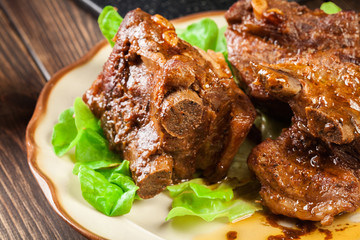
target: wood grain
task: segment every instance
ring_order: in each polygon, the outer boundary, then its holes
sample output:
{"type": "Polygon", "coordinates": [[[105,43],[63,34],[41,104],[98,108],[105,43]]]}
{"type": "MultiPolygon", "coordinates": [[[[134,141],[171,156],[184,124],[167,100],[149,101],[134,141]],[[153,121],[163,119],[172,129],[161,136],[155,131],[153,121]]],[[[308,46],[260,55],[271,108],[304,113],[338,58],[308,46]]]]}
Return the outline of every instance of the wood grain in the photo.
{"type": "Polygon", "coordinates": [[[93,46],[103,38],[96,22],[95,18],[78,7],[73,1],[67,0],[38,0],[34,1],[24,0],[13,0],[9,1],[4,1],[3,5],[7,12],[10,18],[14,23],[18,29],[20,34],[24,37],[25,44],[28,44],[44,66],[50,76],[62,68],[68,65],[81,57],[93,46]]]}
{"type": "MultiPolygon", "coordinates": [[[[1,1],[0,17],[0,154],[0,239],[86,239],[58,216],[48,203],[36,181],[32,175],[27,162],[25,142],[25,129],[34,109],[36,101],[41,90],[46,81],[38,65],[34,60],[34,56],[40,58],[51,74],[81,57],[100,37],[96,37],[94,33],[84,33],[85,26],[89,25],[89,29],[97,27],[96,20],[92,16],[85,17],[87,13],[81,13],[79,9],[68,14],[74,14],[65,21],[69,25],[62,29],[58,26],[51,29],[60,33],[56,35],[47,36],[45,40],[37,41],[36,37],[40,39],[42,34],[34,29],[26,29],[27,33],[23,33],[24,39],[17,34],[29,26],[25,25],[17,29],[18,25],[31,20],[26,18],[20,19],[18,14],[16,20],[7,16],[9,10],[3,11],[7,7],[1,1]],[[75,30],[73,21],[78,18],[82,19],[82,31],[75,30]],[[83,39],[67,47],[66,38],[83,39]],[[66,58],[60,58],[61,48],[66,52],[66,58]],[[67,37],[59,37],[66,27],[67,37]],[[27,49],[24,38],[33,49],[27,49]],[[51,64],[47,62],[49,59],[53,60],[51,64]],[[79,47],[84,49],[73,51],[79,47]],[[54,56],[60,57],[53,61],[54,56]],[[53,40],[56,38],[61,38],[61,40],[53,40]],[[74,37],[76,31],[78,35],[74,37]],[[45,45],[43,41],[48,41],[45,45]]],[[[39,19],[52,19],[51,12],[42,12],[38,8],[39,19]]],[[[58,1],[58,8],[64,9],[70,1],[58,1]]],[[[13,7],[18,5],[20,1],[8,1],[7,4],[14,4],[13,7]]]]}

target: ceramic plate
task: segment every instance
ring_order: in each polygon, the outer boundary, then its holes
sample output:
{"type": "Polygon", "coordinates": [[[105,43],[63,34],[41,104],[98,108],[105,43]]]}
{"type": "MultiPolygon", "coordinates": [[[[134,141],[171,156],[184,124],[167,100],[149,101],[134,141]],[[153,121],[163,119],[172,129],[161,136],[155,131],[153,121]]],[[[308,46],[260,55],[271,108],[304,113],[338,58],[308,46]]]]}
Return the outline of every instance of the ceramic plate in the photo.
{"type": "MultiPolygon", "coordinates": [[[[85,56],[79,61],[58,72],[45,86],[40,96],[33,116],[28,126],[26,138],[29,164],[32,171],[48,200],[56,212],[66,221],[85,236],[92,239],[144,239],[148,240],[163,239],[179,240],[194,239],[265,239],[269,236],[282,236],[282,226],[276,227],[271,226],[264,215],[257,213],[251,217],[233,224],[228,224],[221,222],[206,223],[196,218],[180,218],[174,221],[166,222],[165,219],[171,205],[171,200],[164,192],[152,199],[141,201],[136,201],[130,213],[120,217],[108,217],[97,211],[82,198],[79,181],[72,171],[74,164],[68,154],[63,157],[58,157],[54,154],[51,143],[52,130],[61,112],[73,105],[74,99],[84,93],[90,86],[100,72],[111,51],[110,45],[103,41],[96,46],[85,56]]],[[[360,231],[356,231],[360,218],[356,213],[339,217],[331,227],[314,230],[311,234],[306,235],[303,239],[324,239],[330,235],[335,239],[360,239],[360,231]]],[[[196,14],[172,21],[177,29],[185,28],[189,24],[205,17],[209,17],[216,21],[219,26],[225,26],[226,22],[222,11],[196,14]]],[[[282,225],[290,226],[292,222],[286,221],[282,225]]]]}

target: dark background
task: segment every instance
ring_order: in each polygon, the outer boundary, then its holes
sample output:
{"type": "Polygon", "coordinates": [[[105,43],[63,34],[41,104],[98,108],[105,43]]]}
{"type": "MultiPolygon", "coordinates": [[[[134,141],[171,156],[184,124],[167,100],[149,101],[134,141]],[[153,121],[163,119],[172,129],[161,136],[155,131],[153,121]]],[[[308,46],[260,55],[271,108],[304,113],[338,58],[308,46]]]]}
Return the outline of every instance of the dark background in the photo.
{"type": "MultiPolygon", "coordinates": [[[[234,0],[171,0],[165,1],[160,0],[156,1],[152,0],[76,0],[81,5],[93,12],[94,15],[99,14],[101,10],[104,6],[111,5],[117,7],[121,16],[124,16],[129,11],[139,7],[143,10],[151,14],[160,14],[169,19],[177,18],[183,16],[193,13],[204,11],[217,10],[227,10],[234,2],[234,0]]],[[[360,0],[352,0],[346,1],[332,0],[336,3],[343,9],[350,10],[355,9],[355,2],[359,2],[360,0]]],[[[291,0],[307,5],[311,8],[318,8],[324,0],[291,0]]],[[[359,6],[359,3],[356,4],[359,6]]]]}

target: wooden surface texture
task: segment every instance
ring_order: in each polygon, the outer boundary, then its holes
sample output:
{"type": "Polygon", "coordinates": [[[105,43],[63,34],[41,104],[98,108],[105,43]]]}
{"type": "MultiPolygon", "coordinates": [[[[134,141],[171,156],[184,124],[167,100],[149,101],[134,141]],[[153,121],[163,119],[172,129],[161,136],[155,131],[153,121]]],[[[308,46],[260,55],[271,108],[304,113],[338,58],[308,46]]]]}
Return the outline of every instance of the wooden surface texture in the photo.
{"type": "MultiPolygon", "coordinates": [[[[71,0],[0,0],[0,239],[84,239],[83,235],[77,232],[58,216],[49,204],[32,174],[27,163],[25,140],[25,131],[27,124],[31,117],[39,94],[46,81],[59,70],[79,59],[103,38],[98,28],[95,16],[71,0]]],[[[336,2],[348,9],[360,9],[360,0],[346,1],[337,0],[336,2]]],[[[312,1],[308,4],[313,7],[318,6],[321,1],[312,1]]]]}
{"type": "Polygon", "coordinates": [[[39,94],[46,81],[59,70],[77,60],[102,39],[95,17],[82,9],[72,1],[66,0],[38,0],[34,1],[22,0],[1,0],[0,5],[0,239],[86,239],[58,216],[49,204],[32,174],[27,163],[25,140],[25,131],[27,124],[31,117],[39,94]]]}

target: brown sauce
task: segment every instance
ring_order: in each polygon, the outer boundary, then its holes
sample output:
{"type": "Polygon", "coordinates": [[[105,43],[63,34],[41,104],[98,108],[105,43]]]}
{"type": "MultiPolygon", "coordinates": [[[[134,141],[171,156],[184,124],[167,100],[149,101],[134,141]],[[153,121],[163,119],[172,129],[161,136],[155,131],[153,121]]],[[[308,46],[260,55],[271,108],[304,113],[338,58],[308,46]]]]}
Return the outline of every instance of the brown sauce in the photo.
{"type": "Polygon", "coordinates": [[[335,220],[333,224],[329,226],[321,226],[321,224],[317,222],[307,221],[302,221],[268,213],[264,211],[259,211],[247,218],[234,223],[226,224],[226,226],[214,231],[210,231],[194,239],[197,240],[238,240],[242,239],[261,240],[294,240],[298,239],[303,240],[360,240],[360,210],[358,210],[354,213],[350,214],[344,214],[335,218],[335,220]]]}
{"type": "Polygon", "coordinates": [[[289,218],[287,218],[283,216],[266,213],[266,219],[269,224],[273,227],[281,229],[282,233],[283,234],[272,236],[270,236],[266,239],[271,240],[285,240],[300,239],[300,237],[315,231],[317,228],[314,222],[296,220],[295,224],[295,228],[292,228],[283,226],[278,223],[281,220],[285,221],[289,218]]]}
{"type": "Polygon", "coordinates": [[[333,239],[333,236],[331,231],[327,229],[323,229],[319,228],[318,231],[325,234],[325,236],[324,240],[329,240],[333,239]]]}
{"type": "Polygon", "coordinates": [[[237,232],[235,231],[230,231],[226,234],[227,240],[236,240],[237,238],[237,232]]]}
{"type": "MultiPolygon", "coordinates": [[[[349,229],[350,224],[347,223],[348,224],[344,224],[346,225],[341,227],[342,228],[336,228],[335,231],[337,232],[341,231],[345,231],[348,227],[349,229]]],[[[338,227],[340,227],[339,225],[338,227]]]]}

